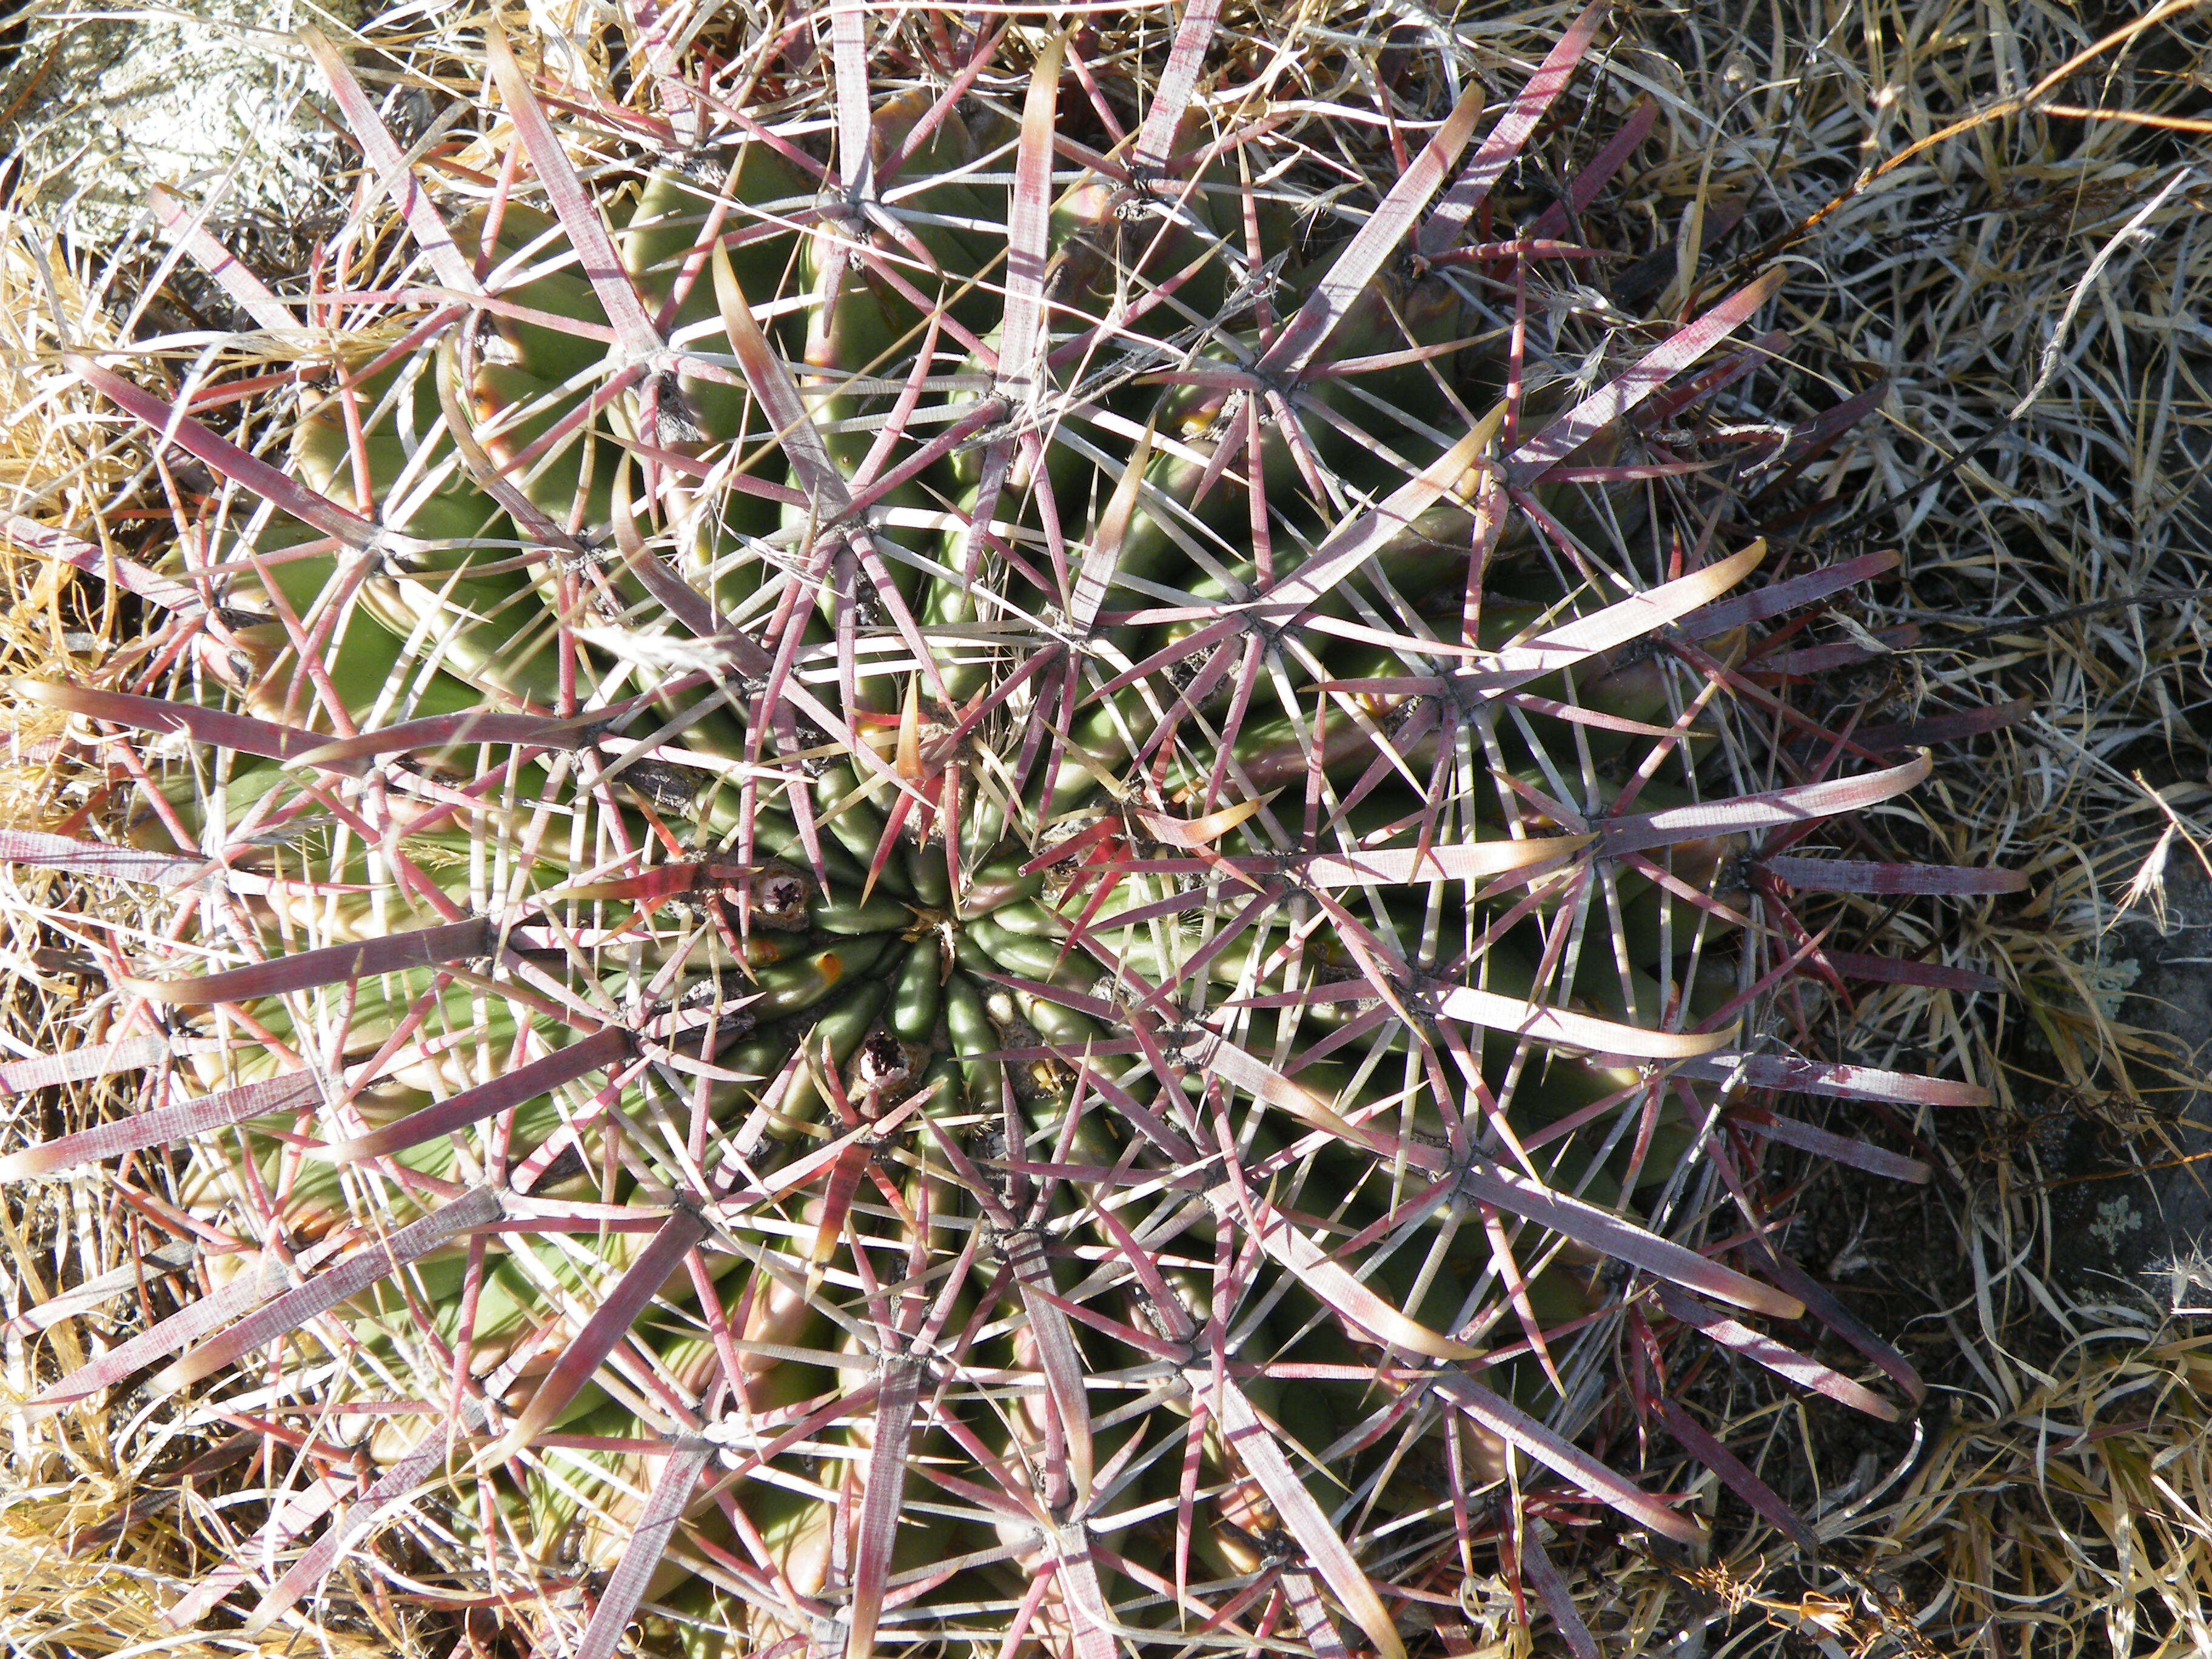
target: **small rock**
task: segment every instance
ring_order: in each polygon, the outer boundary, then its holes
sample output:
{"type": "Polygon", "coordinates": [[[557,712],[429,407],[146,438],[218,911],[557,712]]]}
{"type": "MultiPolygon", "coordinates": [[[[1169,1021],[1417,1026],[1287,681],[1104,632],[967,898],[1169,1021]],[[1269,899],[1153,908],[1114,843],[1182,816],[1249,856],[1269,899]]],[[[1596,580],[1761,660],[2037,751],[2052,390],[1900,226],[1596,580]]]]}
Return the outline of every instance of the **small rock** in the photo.
{"type": "Polygon", "coordinates": [[[2167,1311],[2212,1301],[2212,1087],[2178,1085],[2166,1072],[2212,1084],[2212,884],[2186,849],[2178,848],[2165,864],[2162,902],[2134,908],[2102,939],[2102,963],[2127,988],[2112,1011],[2118,1023],[2163,1040],[2165,1058],[2146,1055],[2134,1064],[2130,1085],[2076,1109],[2051,1165],[2053,1266],[2085,1291],[2112,1292],[2115,1279],[2131,1282],[2167,1311]]]}
{"type": "Polygon", "coordinates": [[[21,46],[0,76],[0,108],[16,112],[8,142],[22,162],[15,197],[83,246],[105,250],[120,242],[142,216],[149,188],[164,183],[197,204],[216,198],[219,218],[295,224],[310,213],[342,159],[341,142],[309,102],[328,96],[322,80],[291,31],[334,15],[349,22],[349,8],[323,13],[290,0],[186,0],[159,15],[103,15],[58,7],[31,7],[21,46]]]}

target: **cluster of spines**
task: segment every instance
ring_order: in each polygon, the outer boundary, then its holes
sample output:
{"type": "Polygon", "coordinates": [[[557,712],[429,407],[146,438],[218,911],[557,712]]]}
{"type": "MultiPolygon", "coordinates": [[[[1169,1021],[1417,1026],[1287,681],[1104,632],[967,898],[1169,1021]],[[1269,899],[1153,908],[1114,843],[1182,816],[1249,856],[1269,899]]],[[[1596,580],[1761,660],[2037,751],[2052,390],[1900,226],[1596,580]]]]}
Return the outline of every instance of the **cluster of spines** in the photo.
{"type": "MultiPolygon", "coordinates": [[[[1353,1547],[1413,1458],[1443,1458],[1440,1542],[1469,1536],[1466,1493],[1516,1455],[1659,1531],[1695,1528],[1528,1413],[1565,1380],[1551,1345],[1601,1316],[1585,1270],[1608,1255],[1658,1282],[1665,1316],[1869,1410],[1881,1401],[1699,1299],[1787,1318],[1808,1298],[1782,1263],[1753,1279],[1638,1226],[1623,1188],[1674,1170],[1698,1079],[1907,1093],[1912,1080],[1785,1066],[1729,1043],[1753,973],[1700,1008],[1669,976],[1711,932],[1749,920],[1714,881],[1768,835],[1909,787],[1917,766],[1702,805],[1680,761],[1744,627],[1863,574],[1814,574],[1738,600],[1753,549],[1642,591],[1598,557],[1582,492],[1627,481],[1637,404],[1753,316],[1772,283],[1724,296],[1595,396],[1548,404],[1468,350],[1459,289],[1392,270],[1403,243],[1437,267],[1531,121],[1527,94],[1455,180],[1480,105],[1462,100],[1348,246],[1258,302],[1259,328],[1208,327],[1251,264],[1223,157],[1161,82],[1123,167],[1048,207],[1060,47],[1039,59],[1003,184],[939,100],[911,93],[869,110],[855,10],[836,9],[833,169],[757,142],[718,178],[663,166],[607,227],[568,169],[526,75],[495,45],[496,78],[551,212],[495,197],[450,226],[405,210],[447,288],[485,297],[405,357],[342,365],[338,391],[304,418],[284,479],[103,368],[85,375],[297,520],[223,561],[260,564],[268,620],[244,628],[200,601],[245,709],[70,689],[48,699],[125,729],[175,730],[266,761],[237,802],[163,801],[143,870],[176,873],[217,839],[357,851],[234,869],[242,913],[337,942],[207,975],[127,980],[142,1005],[222,1006],[220,1088],[171,1119],[27,1154],[21,1169],[249,1122],[248,1155],[202,1166],[207,1199],[264,1227],[260,1260],[162,1333],[180,1386],[319,1321],[356,1366],[332,1401],[391,1462],[363,1510],[389,1515],[446,1455],[438,1396],[464,1405],[453,1459],[485,1477],[461,1511],[548,1572],[575,1543],[611,1571],[582,1647],[609,1651],[679,1534],[690,1563],[750,1604],[750,1639],[839,1640],[858,1653],[915,1594],[991,1594],[1045,1646],[1091,1653],[1158,1620],[1291,1619],[1316,1652],[1342,1643],[1334,1616],[1392,1652],[1400,1617],[1353,1547]],[[666,617],[718,662],[653,684],[649,637],[666,617]],[[1152,1437],[1112,1397],[1148,1370],[1156,1404],[1191,1413],[1185,1432],[1152,1437]],[[1129,356],[1125,385],[1085,398],[1091,354],[1129,356]],[[1332,1515],[1314,1467],[1364,1458],[1332,1515]],[[1708,688],[1685,708],[1665,665],[1695,664],[1708,688]],[[376,1402],[412,1366],[446,1388],[376,1402]],[[1559,568],[1615,590],[1577,607],[1559,568]],[[772,293],[801,302],[764,330],[752,308],[772,293]],[[502,1464],[527,1518],[494,1514],[502,1464]],[[288,1092],[327,1054],[353,1066],[288,1092]],[[1448,1294],[1464,1261],[1492,1291],[1448,1294]]],[[[265,1623],[331,1565],[335,1528],[263,1600],[265,1623]]],[[[374,164],[389,147],[340,64],[334,76],[374,164]]],[[[48,1394],[79,1399],[126,1373],[113,1356],[48,1394]]],[[[1194,68],[1212,16],[1188,15],[1170,69],[1194,68]]],[[[1589,16],[1546,65],[1557,83],[1589,41],[1589,16]]],[[[1651,1407],[1694,1449],[1696,1425],[1663,1397],[1651,1407]]]]}

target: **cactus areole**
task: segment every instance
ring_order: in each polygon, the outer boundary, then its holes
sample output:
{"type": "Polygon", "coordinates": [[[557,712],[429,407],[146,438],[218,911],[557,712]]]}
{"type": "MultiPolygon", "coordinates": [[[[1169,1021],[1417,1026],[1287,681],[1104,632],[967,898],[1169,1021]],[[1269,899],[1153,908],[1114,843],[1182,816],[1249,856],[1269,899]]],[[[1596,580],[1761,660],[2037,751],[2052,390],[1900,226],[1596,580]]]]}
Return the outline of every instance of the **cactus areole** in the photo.
{"type": "MultiPolygon", "coordinates": [[[[364,158],[358,223],[283,300],[187,234],[293,378],[276,428],[228,428],[159,364],[72,361],[79,375],[216,477],[160,568],[88,563],[147,599],[154,647],[99,686],[28,686],[121,781],[115,838],[17,837],[14,856],[168,890],[167,932],[120,934],[106,1017],[118,1065],[154,1066],[142,1112],[15,1155],[17,1176],[106,1158],[178,1242],[180,1310],[45,1389],[44,1411],[149,1384],[268,1442],[266,1518],[173,1617],[308,1622],[362,1599],[514,1624],[547,1654],[686,1643],[701,1653],[1120,1653],[1206,1641],[1400,1656],[1501,1566],[1553,1586],[1533,1515],[1698,1540],[1681,1461],[1713,1447],[1645,1358],[1680,1334],[1881,1415],[1918,1384],[1870,1337],[1864,1382],[1805,1357],[1810,1281],[1710,1205],[1777,1133],[1783,1090],[1942,1102],[1972,1090],[1798,1057],[1756,1039],[1777,983],[1818,965],[1759,859],[1822,821],[1909,789],[1925,760],[1785,744],[1741,664],[1761,622],[1881,571],[1879,556],[1750,585],[1763,556],[1701,424],[1788,343],[1758,331],[1778,280],[1676,293],[1673,320],[1532,306],[1592,278],[1577,217],[1629,166],[1646,112],[1565,160],[1571,204],[1491,198],[1603,23],[1594,9],[1491,117],[1478,90],[1346,143],[1375,172],[1349,189],[1246,77],[1265,66],[1199,3],[1150,44],[966,14],[794,15],[739,64],[684,56],[640,24],[641,114],[612,114],[519,46],[487,42],[496,120],[410,166],[343,58],[310,38],[364,158]]],[[[1786,1516],[1757,1476],[1721,1451],[1724,1480],[1786,1516]]],[[[1588,1643],[1570,1598],[1533,1603],[1588,1643]]]]}

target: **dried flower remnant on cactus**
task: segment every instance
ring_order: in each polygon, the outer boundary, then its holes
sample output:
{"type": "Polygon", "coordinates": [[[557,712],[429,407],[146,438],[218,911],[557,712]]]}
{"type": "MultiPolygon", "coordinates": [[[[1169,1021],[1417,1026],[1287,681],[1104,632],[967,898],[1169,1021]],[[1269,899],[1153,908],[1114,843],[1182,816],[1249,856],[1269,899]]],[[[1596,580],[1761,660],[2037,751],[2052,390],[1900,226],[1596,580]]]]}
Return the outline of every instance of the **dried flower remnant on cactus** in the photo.
{"type": "MultiPolygon", "coordinates": [[[[1767,276],[1639,336],[1586,394],[1514,324],[1534,272],[1577,257],[1565,203],[1513,225],[1490,194],[1603,27],[1594,8],[1493,118],[1469,91],[1364,194],[1305,199],[1295,126],[1251,118],[1231,94],[1250,64],[1198,3],[1157,49],[1105,52],[1096,32],[836,8],[762,37],[742,73],[639,26],[653,112],[620,118],[495,34],[487,47],[500,118],[470,148],[414,173],[340,56],[309,38],[415,264],[335,246],[306,303],[330,340],[281,452],[248,453],[186,396],[79,357],[76,372],[228,483],[164,566],[129,578],[167,620],[110,686],[33,688],[137,782],[127,847],[17,837],[14,856],[170,886],[179,904],[166,953],[119,939],[113,1033],[174,1039],[140,1115],[15,1155],[11,1174],[183,1146],[172,1227],[197,1243],[198,1299],[41,1396],[70,1406],[146,1370],[216,1411],[246,1395],[291,1492],[186,1609],[234,1596],[256,1632],[340,1590],[339,1563],[401,1536],[552,1651],[610,1654],[644,1607],[687,1611],[695,1646],[860,1655],[926,1640],[1090,1655],[1224,1637],[1402,1654],[1455,1563],[1496,1558],[1501,1504],[1537,1499],[1693,1540],[1692,1513],[1589,1450],[1613,1330],[1697,1334],[1860,1410],[1893,1414],[1890,1398],[1807,1357],[1788,1322],[1842,1313],[1784,1259],[1695,1224],[1711,1167],[1762,1134],[1894,1158],[1770,1110],[1777,1090],[1965,1101],[1970,1089],[1784,1056],[1750,1038],[1781,977],[1814,970],[1767,858],[1813,825],[1910,789],[1924,762],[1735,788],[1768,760],[1730,711],[1747,629],[1880,572],[1879,557],[1747,587],[1763,556],[1687,444],[1710,401],[1785,343],[1747,337],[1780,281],[1767,276]]],[[[1628,1401],[1786,1528],[1810,1534],[1644,1370],[1628,1401]]],[[[1586,207],[1633,152],[1636,114],[1568,183],[1586,207]]],[[[273,325],[292,309],[215,261],[273,325]]],[[[1893,1393],[1917,1379],[1869,1338],[1893,1393]]]]}

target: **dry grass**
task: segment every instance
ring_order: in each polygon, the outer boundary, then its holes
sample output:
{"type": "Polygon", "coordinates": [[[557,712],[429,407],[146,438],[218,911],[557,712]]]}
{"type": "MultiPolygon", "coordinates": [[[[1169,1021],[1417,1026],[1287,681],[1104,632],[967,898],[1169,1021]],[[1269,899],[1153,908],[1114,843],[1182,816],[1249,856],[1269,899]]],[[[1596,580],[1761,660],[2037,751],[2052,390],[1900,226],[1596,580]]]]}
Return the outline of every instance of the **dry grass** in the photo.
{"type": "MultiPolygon", "coordinates": [[[[2207,20],[2193,9],[2107,43],[2026,110],[2024,94],[2100,40],[2093,20],[2045,6],[1782,0],[1770,8],[1625,9],[1592,129],[1647,93],[1662,117],[1633,179],[1610,205],[1641,246],[1661,246],[1715,198],[1746,195],[1751,210],[1723,258],[1830,212],[1790,250],[1794,360],[1745,420],[1790,421],[1884,377],[1882,406],[1796,488],[1835,506],[1805,564],[1859,544],[1903,548],[1903,577],[1802,642],[1911,624],[1919,637],[1792,693],[1822,718],[1887,725],[2028,698],[2027,716],[2002,732],[1941,748],[1932,785],[1868,826],[1892,855],[2029,869],[2029,902],[1839,903],[1838,935],[1995,975],[2004,994],[1894,988],[1834,1015],[1845,1053],[1984,1082],[2014,1118],[2109,1092],[2130,1036],[2097,1001],[2112,982],[2099,943],[2119,904],[2155,899],[2157,864],[2212,845],[2205,763],[2207,520],[2212,518],[2212,179],[2190,169],[2203,138],[2157,123],[2204,115],[2207,20]],[[1852,194],[1870,167],[1907,157],[1852,194]]],[[[1935,1121],[1902,1124],[1942,1155],[1925,1231],[1963,1269],[1933,1287],[1916,1357],[1949,1395],[1923,1446],[1854,1447],[1832,1468],[1799,1407],[1735,1378],[1713,1386],[1723,1437],[1779,1488],[1827,1493],[1825,1567],[1799,1563],[1754,1526],[1704,1567],[1553,1545],[1607,1653],[1655,1652],[1705,1619],[1705,1652],[1751,1653],[1809,1639],[1829,1651],[2034,1655],[2203,1652],[2212,1583],[2206,1343],[2074,1301],[2042,1267],[2047,1171],[2030,1148],[1978,1158],[1990,1126],[1935,1121]]],[[[0,1503],[0,1626],[27,1652],[215,1651],[151,1625],[191,1571],[198,1515],[160,1515],[105,1553],[65,1551],[92,1516],[128,1501],[163,1444],[158,1430],[118,1423],[118,1444],[84,1441],[76,1419],[14,1426],[0,1503]]],[[[46,365],[63,331],[80,343],[103,325],[100,270],[44,239],[34,207],[0,228],[0,397],[15,416],[0,442],[0,507],[84,534],[132,534],[127,504],[160,501],[142,461],[85,422],[90,402],[46,365]]],[[[40,1188],[6,1211],[16,1310],[127,1260],[131,1236],[90,1184],[40,1188]]],[[[24,556],[9,562],[0,665],[13,672],[107,649],[128,625],[104,589],[24,556]]],[[[65,941],[26,920],[73,901],[46,890],[0,902],[9,1047],[40,1054],[99,1038],[75,1024],[65,941]]],[[[1385,46],[1369,8],[1309,6],[1267,33],[1303,42],[1283,94],[1355,100],[1385,46]]],[[[37,765],[38,722],[20,715],[0,798],[9,819],[50,823],[99,809],[99,781],[51,778],[37,765]]],[[[1477,63],[1528,66],[1571,12],[1471,8],[1462,32],[1477,63]]],[[[1528,1652],[1504,1585],[1468,1593],[1469,1650],[1528,1652]]],[[[46,1340],[64,1364],[81,1337],[67,1321],[45,1338],[10,1327],[8,1381],[21,1389],[46,1340]]],[[[11,1102],[18,1135],[110,1102],[11,1102]]]]}
{"type": "MultiPolygon", "coordinates": [[[[1848,1651],[2071,1656],[2203,1652],[2203,1589],[2212,1565],[2201,1455],[2203,1345],[2130,1306],[2086,1305],[2048,1271],[2050,1167],[2007,1127],[2075,1113],[2117,1114],[2149,1164],[2172,1150],[2129,1097],[2161,1066],[2178,1091],[2203,1076],[2116,1023],[2106,933],[2119,908],[2157,902],[2160,870],[2212,842],[2203,726],[2212,412],[2202,325],[2212,252],[2199,135],[2157,124],[2204,117],[2205,19],[2191,9],[2106,42],[2045,97],[2114,119],[2020,112],[2016,97],[2100,41],[2092,22],[2043,7],[1780,7],[1753,41],[1686,18],[1676,52],[1708,111],[1732,83],[1739,101],[1706,142],[1711,155],[1756,161],[1784,219],[1807,216],[1859,174],[1980,111],[1998,113],[1914,155],[1841,205],[1796,248],[1800,339],[1826,343],[1832,373],[1889,377],[1881,416],[1858,431],[1822,486],[1847,508],[1830,533],[1905,551],[1903,580],[1853,618],[1868,630],[1917,625],[1918,639],[1802,693],[1813,712],[1884,725],[2027,699],[2026,717],[2001,733],[1939,749],[1936,778],[1875,828],[1900,850],[2033,872],[2029,900],[1965,908],[1853,900],[1843,933],[1881,928],[1894,951],[1982,969],[2009,988],[2002,997],[1899,988],[1844,1012],[1844,1045],[1874,1064],[1940,1054],[1998,1094],[1994,1121],[1912,1123],[1944,1162],[1915,1238],[1856,1283],[1924,1291],[1913,1358],[1940,1383],[1924,1449],[1848,1448],[1829,1468],[1796,1407],[1732,1396],[1730,1443],[1793,1491],[1900,1476],[1878,1501],[1820,1524],[1832,1564],[1808,1570],[1753,1528],[1708,1594],[1710,1650],[1762,1651],[1790,1630],[1848,1651]]],[[[1910,1298],[1879,1294],[1855,1304],[1895,1314],[1910,1298]]]]}
{"type": "MultiPolygon", "coordinates": [[[[159,1613],[186,1582],[194,1555],[167,1505],[112,1543],[95,1542],[98,1524],[129,1507],[152,1446],[118,1447],[119,1421],[58,1419],[33,1425],[15,1418],[7,1424],[7,1466],[0,1492],[0,1623],[10,1651],[27,1654],[198,1653],[216,1650],[198,1637],[160,1630],[159,1613]]],[[[0,214],[0,399],[11,416],[0,429],[0,510],[41,525],[118,539],[137,533],[143,456],[106,437],[91,418],[93,403],[51,363],[61,343],[109,338],[103,274],[48,234],[36,214],[0,214]]],[[[0,1337],[0,1376],[16,1396],[85,1353],[85,1323],[66,1318],[48,1329],[23,1316],[62,1286],[89,1281],[131,1260],[131,1227],[106,1206],[98,1182],[26,1187],[0,1206],[0,1276],[7,1287],[0,1337]]],[[[70,962],[71,939],[47,919],[91,913],[118,896],[58,874],[8,865],[0,877],[0,1038],[8,1055],[64,1053],[100,1038],[81,1014],[83,983],[70,962]]],[[[133,621],[108,588],[7,543],[0,571],[0,672],[48,674],[70,663],[100,659],[125,643],[133,621]]],[[[10,825],[58,830],[100,810],[103,780],[57,774],[45,756],[62,720],[16,711],[0,762],[0,818],[10,825]]],[[[0,1107],[0,1135],[14,1146],[129,1108],[129,1092],[107,1082],[14,1096],[0,1107]]]]}

